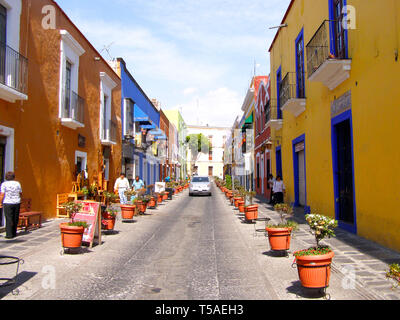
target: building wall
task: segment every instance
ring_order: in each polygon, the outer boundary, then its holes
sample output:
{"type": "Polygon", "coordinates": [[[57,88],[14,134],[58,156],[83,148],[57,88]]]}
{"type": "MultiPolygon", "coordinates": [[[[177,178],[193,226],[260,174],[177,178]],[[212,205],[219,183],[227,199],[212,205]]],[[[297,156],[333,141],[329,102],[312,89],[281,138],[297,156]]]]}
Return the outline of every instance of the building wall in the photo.
{"type": "MultiPolygon", "coordinates": [[[[72,192],[72,182],[75,178],[75,151],[87,152],[88,170],[89,178],[93,179],[98,177],[102,162],[102,148],[99,135],[100,109],[100,72],[106,72],[118,85],[113,91],[112,97],[113,119],[117,120],[118,128],[117,141],[121,141],[120,130],[120,107],[121,102],[120,89],[120,81],[118,77],[104,60],[95,61],[93,57],[100,56],[54,2],[49,0],[38,0],[32,1],[22,0],[20,51],[29,59],[28,82],[28,98],[26,102],[11,104],[0,101],[0,125],[13,128],[15,133],[14,163],[17,179],[21,182],[23,190],[23,197],[32,199],[32,209],[44,212],[44,218],[51,218],[56,216],[56,194],[61,193],[72,192]],[[62,125],[59,116],[60,48],[60,33],[62,29],[67,30],[79,43],[86,51],[80,58],[79,83],[78,94],[86,100],[85,113],[85,127],[73,130],[62,125]],[[56,18],[57,30],[43,30],[42,25],[42,9],[43,5],[53,5],[56,9],[56,18]],[[86,138],[86,146],[82,148],[78,147],[78,133],[86,138]]],[[[114,181],[120,168],[121,142],[112,147],[110,163],[110,180],[114,181]]]]}
{"type": "MultiPolygon", "coordinates": [[[[351,91],[351,105],[353,145],[354,180],[356,215],[356,232],[360,235],[394,249],[400,250],[400,217],[393,213],[397,211],[398,196],[396,192],[400,186],[400,173],[396,169],[400,159],[399,136],[396,120],[400,115],[398,104],[400,98],[399,85],[400,62],[396,58],[400,41],[398,16],[400,12],[400,5],[395,1],[390,1],[382,7],[382,1],[374,0],[370,1],[348,0],[347,3],[356,9],[356,29],[348,29],[348,54],[351,61],[350,78],[331,91],[321,83],[306,81],[306,94],[307,102],[306,111],[296,118],[288,112],[283,112],[284,121],[282,130],[273,132],[276,142],[275,146],[282,145],[283,178],[287,189],[286,202],[294,202],[294,178],[292,140],[305,134],[306,156],[306,181],[307,203],[313,211],[330,216],[335,217],[335,200],[333,178],[331,116],[331,103],[347,92],[351,91]]],[[[286,72],[295,71],[295,39],[304,27],[305,46],[310,40],[324,20],[329,18],[329,1],[295,0],[285,20],[289,27],[281,29],[271,49],[271,84],[272,98],[276,98],[276,71],[282,66],[282,77],[286,72]]],[[[272,152],[273,168],[275,168],[275,152],[272,152]]]]}
{"type": "MultiPolygon", "coordinates": [[[[207,137],[212,136],[212,160],[209,160],[209,154],[200,154],[195,164],[198,168],[198,175],[203,176],[209,176],[209,167],[213,167],[213,176],[217,176],[223,179],[224,160],[223,162],[224,150],[224,143],[229,136],[230,132],[230,128],[208,127],[196,126],[192,126],[188,125],[188,135],[193,134],[197,134],[201,133],[207,137]]],[[[188,160],[187,167],[190,173],[190,174],[194,174],[191,171],[191,162],[190,164],[191,154],[189,150],[188,155],[188,160]]]]}

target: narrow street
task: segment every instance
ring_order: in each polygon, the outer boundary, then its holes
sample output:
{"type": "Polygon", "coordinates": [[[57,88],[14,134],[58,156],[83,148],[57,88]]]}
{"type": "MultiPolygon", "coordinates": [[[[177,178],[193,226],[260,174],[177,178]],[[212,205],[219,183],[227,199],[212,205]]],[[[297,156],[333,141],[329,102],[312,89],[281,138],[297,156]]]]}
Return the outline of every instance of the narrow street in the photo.
{"type": "MultiPolygon", "coordinates": [[[[103,234],[103,245],[83,249],[80,254],[60,254],[61,247],[57,220],[41,229],[18,238],[17,249],[23,250],[25,243],[33,242],[28,238],[42,234],[52,237],[45,242],[36,241],[37,247],[30,247],[26,254],[18,254],[12,246],[4,248],[5,240],[1,239],[0,247],[3,253],[14,254],[24,259],[17,282],[18,294],[13,293],[10,288],[1,288],[0,295],[4,299],[75,299],[80,300],[103,299],[133,300],[137,299],[168,300],[239,300],[310,299],[314,298],[323,299],[322,295],[305,294],[298,281],[297,270],[291,267],[292,257],[280,257],[270,252],[268,242],[263,234],[255,230],[263,227],[264,223],[260,221],[255,225],[243,223],[237,211],[233,209],[220,191],[213,185],[213,197],[189,197],[187,191],[175,196],[174,200],[164,203],[154,210],[147,210],[146,215],[136,217],[134,223],[124,223],[119,220],[115,229],[118,233],[109,235],[103,234]],[[54,270],[54,280],[49,274],[54,270]]],[[[333,269],[329,291],[331,300],[342,299],[381,299],[381,297],[357,285],[351,289],[343,288],[343,274],[333,269]]],[[[306,233],[300,230],[293,241],[293,250],[302,245],[296,238],[304,239],[306,233]]]]}

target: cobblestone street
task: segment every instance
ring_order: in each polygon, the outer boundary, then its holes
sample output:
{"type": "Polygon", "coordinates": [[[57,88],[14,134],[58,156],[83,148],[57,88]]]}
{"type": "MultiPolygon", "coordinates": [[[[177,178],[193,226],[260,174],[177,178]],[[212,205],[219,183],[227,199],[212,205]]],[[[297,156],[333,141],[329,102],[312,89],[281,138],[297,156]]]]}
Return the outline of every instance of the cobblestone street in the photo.
{"type": "MultiPolygon", "coordinates": [[[[82,249],[80,254],[61,254],[59,220],[47,221],[41,229],[20,234],[15,240],[0,240],[0,251],[2,255],[12,255],[23,259],[17,278],[17,285],[0,289],[0,297],[4,299],[96,299],[215,300],[271,300],[324,299],[321,294],[303,289],[298,280],[297,270],[292,268],[293,256],[283,257],[269,251],[268,240],[262,232],[265,226],[264,216],[276,221],[278,215],[260,200],[256,200],[260,206],[260,220],[255,224],[245,223],[241,214],[231,206],[222,193],[214,185],[212,197],[188,197],[187,191],[175,196],[174,200],[164,203],[154,210],[148,210],[146,215],[136,217],[134,223],[117,222],[115,234],[103,234],[101,245],[82,249]],[[54,289],[49,284],[49,271],[54,270],[54,289]]],[[[391,290],[391,282],[384,278],[388,263],[399,261],[399,255],[361,238],[337,229],[337,237],[325,241],[334,248],[335,256],[333,260],[331,282],[327,292],[332,300],[400,299],[400,290],[391,290]],[[355,270],[356,284],[348,280],[349,270],[355,270]]],[[[291,247],[291,252],[311,246],[313,239],[305,222],[298,218],[300,229],[295,233],[291,247]]],[[[15,272],[15,267],[2,267],[2,274],[15,272]]]]}

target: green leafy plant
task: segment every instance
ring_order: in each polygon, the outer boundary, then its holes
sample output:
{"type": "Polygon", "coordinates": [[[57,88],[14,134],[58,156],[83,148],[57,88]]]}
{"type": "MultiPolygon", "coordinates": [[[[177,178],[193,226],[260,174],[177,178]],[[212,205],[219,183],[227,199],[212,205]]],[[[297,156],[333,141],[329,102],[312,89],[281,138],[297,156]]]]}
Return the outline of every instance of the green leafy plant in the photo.
{"type": "Polygon", "coordinates": [[[316,242],[317,247],[318,249],[320,241],[327,237],[329,238],[335,236],[334,229],[338,226],[338,222],[336,220],[326,216],[317,214],[309,214],[305,216],[306,220],[310,227],[312,234],[314,234],[316,242]]]}
{"type": "Polygon", "coordinates": [[[85,221],[73,221],[75,222],[71,222],[67,225],[71,226],[80,227],[86,228],[85,229],[89,227],[88,223],[85,221]]]}
{"type": "Polygon", "coordinates": [[[386,273],[386,278],[391,279],[393,279],[395,282],[392,287],[393,289],[399,287],[400,283],[400,265],[398,264],[392,264],[389,266],[389,270],[386,273]]]}
{"type": "Polygon", "coordinates": [[[245,198],[246,200],[248,199],[249,201],[247,205],[244,207],[250,206],[248,205],[253,205],[253,198],[255,197],[256,193],[257,192],[251,191],[245,191],[244,194],[245,194],[245,198]]]}
{"type": "Polygon", "coordinates": [[[107,208],[105,211],[108,215],[109,216],[114,218],[115,217],[116,217],[118,210],[111,208],[107,208]]]}
{"type": "Polygon", "coordinates": [[[86,196],[90,195],[89,194],[89,191],[87,187],[83,187],[81,190],[82,193],[86,196]]]}

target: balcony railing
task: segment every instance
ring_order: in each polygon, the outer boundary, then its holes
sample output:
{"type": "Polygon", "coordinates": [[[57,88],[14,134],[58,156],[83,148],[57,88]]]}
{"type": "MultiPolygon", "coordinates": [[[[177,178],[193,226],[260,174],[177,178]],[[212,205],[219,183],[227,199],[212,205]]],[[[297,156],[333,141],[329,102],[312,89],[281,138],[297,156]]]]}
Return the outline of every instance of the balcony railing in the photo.
{"type": "Polygon", "coordinates": [[[311,81],[322,82],[332,90],[349,77],[349,72],[351,68],[351,60],[343,57],[337,57],[332,54],[334,48],[331,48],[331,37],[334,37],[334,29],[337,23],[342,23],[337,21],[325,20],[318,29],[307,45],[306,47],[308,79],[311,81]]]}
{"type": "Polygon", "coordinates": [[[281,110],[287,110],[293,113],[296,117],[300,114],[305,110],[305,98],[304,83],[298,87],[297,82],[297,74],[293,72],[288,72],[282,81],[281,84],[280,92],[281,110]]]}
{"type": "Polygon", "coordinates": [[[62,111],[62,121],[64,125],[71,126],[71,124],[74,128],[79,127],[84,127],[84,114],[85,100],[76,93],[72,91],[68,95],[65,89],[63,90],[62,111]]]}
{"type": "Polygon", "coordinates": [[[269,103],[266,107],[265,111],[266,117],[266,123],[267,127],[270,126],[276,129],[280,129],[282,126],[283,121],[282,118],[283,114],[284,113],[280,112],[280,118],[278,118],[278,114],[277,101],[276,99],[270,99],[269,103]]]}
{"type": "MultiPolygon", "coordinates": [[[[14,50],[5,44],[0,42],[0,83],[23,94],[23,95],[27,95],[28,66],[28,60],[18,52],[14,50]]],[[[11,99],[17,100],[17,97],[11,97],[11,99]]]]}
{"type": "Polygon", "coordinates": [[[103,144],[107,145],[116,144],[117,138],[116,140],[117,134],[117,124],[115,121],[111,120],[110,120],[106,122],[106,126],[103,128],[101,138],[103,144]]]}

